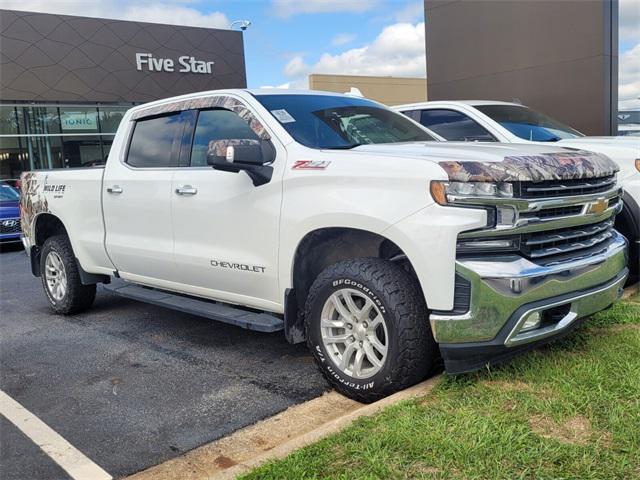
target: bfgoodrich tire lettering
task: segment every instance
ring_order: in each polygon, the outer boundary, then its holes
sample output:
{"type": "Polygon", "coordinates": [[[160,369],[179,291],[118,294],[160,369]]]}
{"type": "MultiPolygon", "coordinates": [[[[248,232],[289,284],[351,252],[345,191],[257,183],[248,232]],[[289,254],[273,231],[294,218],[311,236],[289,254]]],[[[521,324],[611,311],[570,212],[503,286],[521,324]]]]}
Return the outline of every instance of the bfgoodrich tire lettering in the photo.
{"type": "Polygon", "coordinates": [[[90,307],[95,299],[96,285],[82,285],[77,265],[70,242],[66,235],[57,235],[47,239],[42,247],[40,262],[42,283],[46,295],[53,310],[60,314],[70,314],[77,313],[90,307]],[[64,288],[55,287],[55,275],[61,276],[60,272],[64,272],[60,281],[64,281],[64,288]],[[52,269],[58,272],[47,273],[52,269]]]}
{"type": "MultiPolygon", "coordinates": [[[[432,337],[428,321],[428,312],[422,295],[416,283],[404,269],[394,263],[376,258],[364,258],[341,262],[330,266],[319,275],[311,287],[305,306],[305,323],[308,345],[320,370],[335,389],[356,400],[368,403],[415,384],[428,376],[437,356],[437,347],[432,337]],[[344,369],[345,363],[335,360],[345,353],[348,345],[364,343],[371,355],[371,344],[377,340],[380,344],[368,368],[363,368],[358,372],[355,359],[351,361],[352,367],[344,369]],[[327,318],[327,302],[335,302],[335,298],[342,298],[343,292],[352,292],[358,304],[327,318]],[[367,330],[361,323],[376,318],[375,313],[350,316],[354,323],[347,329],[352,320],[345,320],[353,309],[361,313],[367,305],[384,319],[384,335],[379,325],[374,338],[371,329],[367,330]],[[334,337],[339,337],[344,346],[342,350],[326,343],[329,336],[329,342],[334,342],[334,337]],[[336,328],[336,333],[326,334],[327,324],[345,326],[336,328]],[[382,358],[384,362],[376,369],[375,361],[382,358]],[[346,341],[341,337],[342,332],[346,337],[346,341]],[[374,340],[367,345],[367,339],[374,340]]],[[[346,299],[342,303],[342,307],[348,306],[346,299]]],[[[367,365],[367,360],[359,360],[367,365]]]]}

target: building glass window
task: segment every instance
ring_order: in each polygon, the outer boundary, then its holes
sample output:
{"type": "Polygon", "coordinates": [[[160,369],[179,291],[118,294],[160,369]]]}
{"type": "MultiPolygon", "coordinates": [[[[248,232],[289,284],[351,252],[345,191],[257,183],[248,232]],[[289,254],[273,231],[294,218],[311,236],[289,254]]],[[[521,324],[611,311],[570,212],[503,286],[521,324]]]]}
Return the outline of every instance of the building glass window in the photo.
{"type": "Polygon", "coordinates": [[[20,133],[18,126],[18,122],[15,107],[11,106],[0,106],[0,134],[5,135],[15,135],[20,133]]]}
{"type": "Polygon", "coordinates": [[[106,162],[115,136],[111,135],[111,136],[106,135],[101,137],[102,147],[102,157],[104,161],[105,164],[106,162]]]}
{"type": "Polygon", "coordinates": [[[23,161],[23,156],[19,137],[0,137],[0,179],[7,180],[15,180],[19,178],[21,172],[25,170],[25,165],[23,161]]]}
{"type": "Polygon", "coordinates": [[[99,107],[100,131],[103,133],[116,133],[118,127],[124,115],[128,109],[127,107],[99,107]]]}
{"type": "Polygon", "coordinates": [[[60,120],[63,133],[69,134],[80,133],[98,133],[98,112],[96,107],[74,107],[60,107],[60,120]]]}
{"type": "Polygon", "coordinates": [[[60,136],[31,136],[26,138],[26,151],[23,152],[24,163],[25,170],[51,169],[64,167],[62,148],[62,141],[60,136]]]}
{"type": "Polygon", "coordinates": [[[23,120],[24,124],[24,128],[21,133],[30,134],[57,134],[61,133],[60,126],[60,120],[57,107],[45,107],[30,106],[26,107],[18,107],[19,118],[23,120]]]}
{"type": "Polygon", "coordinates": [[[131,107],[126,105],[71,105],[5,104],[0,106],[0,180],[17,180],[23,171],[41,169],[70,168],[83,167],[104,164],[114,139],[114,135],[125,113],[131,107]]]}
{"type": "Polygon", "coordinates": [[[64,168],[75,168],[95,166],[104,164],[100,138],[99,136],[62,136],[64,157],[64,168]]]}

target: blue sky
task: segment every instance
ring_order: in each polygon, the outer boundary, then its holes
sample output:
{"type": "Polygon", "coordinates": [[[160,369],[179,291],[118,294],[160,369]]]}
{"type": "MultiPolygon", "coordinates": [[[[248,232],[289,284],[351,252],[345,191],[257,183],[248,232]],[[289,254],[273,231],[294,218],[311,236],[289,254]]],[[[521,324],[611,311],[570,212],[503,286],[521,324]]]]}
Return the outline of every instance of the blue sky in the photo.
{"type": "MultiPolygon", "coordinates": [[[[382,75],[424,76],[426,72],[425,59],[423,2],[412,0],[127,0],[3,0],[3,8],[60,13],[165,23],[226,28],[235,20],[249,19],[253,25],[244,33],[248,83],[250,87],[273,86],[306,88],[309,72],[382,75]]],[[[640,107],[640,0],[620,0],[620,83],[619,94],[622,108],[640,107]]]]}

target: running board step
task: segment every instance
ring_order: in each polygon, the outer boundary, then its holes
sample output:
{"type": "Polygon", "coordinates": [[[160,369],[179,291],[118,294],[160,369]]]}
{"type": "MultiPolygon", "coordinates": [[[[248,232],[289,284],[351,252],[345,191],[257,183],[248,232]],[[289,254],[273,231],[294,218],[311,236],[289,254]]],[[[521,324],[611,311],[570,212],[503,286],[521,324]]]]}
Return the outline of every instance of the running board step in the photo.
{"type": "Polygon", "coordinates": [[[234,325],[245,329],[268,333],[283,330],[284,324],[282,319],[274,315],[262,312],[258,313],[223,303],[205,300],[122,282],[113,282],[113,283],[101,286],[106,290],[120,296],[195,315],[234,325]]]}

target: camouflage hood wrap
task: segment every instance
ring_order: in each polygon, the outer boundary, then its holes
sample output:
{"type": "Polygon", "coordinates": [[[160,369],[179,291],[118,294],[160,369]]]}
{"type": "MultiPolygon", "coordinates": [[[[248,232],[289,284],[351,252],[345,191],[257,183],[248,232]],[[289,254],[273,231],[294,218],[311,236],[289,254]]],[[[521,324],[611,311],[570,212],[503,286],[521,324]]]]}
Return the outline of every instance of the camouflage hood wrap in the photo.
{"type": "Polygon", "coordinates": [[[508,156],[499,162],[449,161],[438,162],[440,166],[446,171],[450,181],[471,182],[502,182],[560,180],[602,177],[611,175],[618,171],[617,165],[607,157],[601,154],[578,150],[574,151],[547,153],[533,155],[513,156],[508,156]]]}

